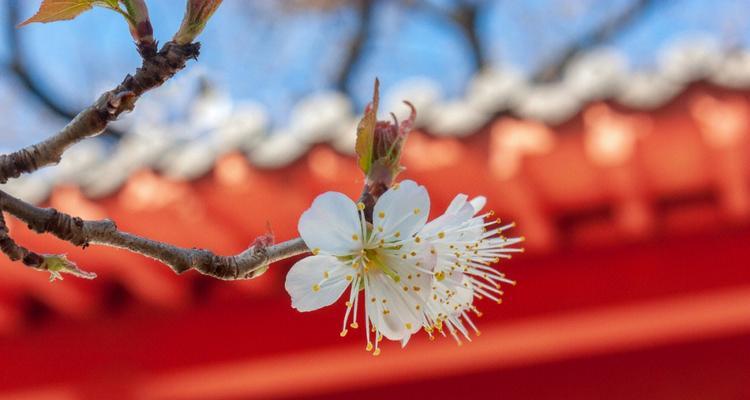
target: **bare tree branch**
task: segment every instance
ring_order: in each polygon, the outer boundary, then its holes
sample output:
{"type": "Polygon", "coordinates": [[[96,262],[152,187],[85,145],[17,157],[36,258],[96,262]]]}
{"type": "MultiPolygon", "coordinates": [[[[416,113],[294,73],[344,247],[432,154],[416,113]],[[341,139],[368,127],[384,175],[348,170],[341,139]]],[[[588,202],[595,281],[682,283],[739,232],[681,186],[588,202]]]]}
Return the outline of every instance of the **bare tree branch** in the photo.
{"type": "Polygon", "coordinates": [[[0,250],[12,261],[22,261],[24,265],[35,268],[40,267],[43,261],[42,256],[23,247],[18,245],[9,235],[9,231],[5,221],[4,215],[0,211],[0,250]]]}
{"type": "MultiPolygon", "coordinates": [[[[8,68],[16,77],[26,90],[48,109],[57,115],[67,120],[73,119],[77,114],[64,106],[43,89],[41,85],[35,80],[29,72],[23,59],[23,52],[21,49],[21,41],[16,25],[19,20],[19,5],[17,0],[12,0],[8,2],[7,27],[7,34],[10,57],[8,68]]],[[[107,127],[105,134],[115,138],[121,138],[124,133],[112,127],[107,127]]]]}
{"type": "MultiPolygon", "coordinates": [[[[16,244],[10,236],[1,212],[5,211],[27,223],[29,228],[39,233],[50,233],[65,241],[84,248],[91,244],[101,244],[128,250],[160,261],[179,274],[192,269],[206,275],[225,280],[250,279],[263,273],[271,262],[308,252],[308,248],[300,238],[273,245],[271,235],[260,236],[245,251],[233,256],[222,256],[203,249],[187,249],[120,231],[112,220],[86,221],[50,208],[40,208],[0,191],[0,250],[13,261],[22,260],[27,266],[49,271],[52,279],[62,278],[61,273],[67,273],[90,279],[96,275],[81,270],[63,255],[40,255],[16,244]]],[[[138,98],[147,91],[159,86],[184,67],[188,59],[197,59],[200,47],[199,43],[190,43],[202,30],[207,20],[222,1],[217,0],[207,3],[189,0],[184,22],[173,41],[168,42],[157,52],[139,43],[139,51],[144,61],[133,75],[128,75],[116,88],[105,93],[93,104],[74,117],[71,122],[55,135],[41,142],[7,155],[0,155],[0,183],[58,162],[67,148],[79,141],[99,134],[122,113],[133,109],[138,98]]]]}
{"type": "MultiPolygon", "coordinates": [[[[58,211],[52,208],[40,208],[27,203],[0,190],[0,208],[22,220],[32,229],[39,233],[50,233],[63,240],[84,248],[91,244],[99,244],[123,249],[143,255],[159,261],[167,265],[176,273],[180,274],[193,269],[202,274],[224,280],[251,279],[265,272],[270,263],[304,253],[309,251],[302,239],[298,238],[273,245],[259,240],[244,251],[234,256],[225,256],[217,255],[207,250],[195,248],[183,248],[120,231],[112,220],[87,221],[58,211]]],[[[4,243],[2,233],[8,231],[0,229],[0,248],[4,243]]]]}
{"type": "Polygon", "coordinates": [[[114,120],[123,112],[132,110],[137,99],[145,92],[161,85],[178,71],[184,68],[187,60],[197,58],[200,47],[198,43],[192,43],[180,45],[173,42],[167,42],[158,53],[150,57],[145,57],[141,68],[137,69],[135,74],[126,76],[122,83],[114,89],[103,94],[94,104],[82,111],[67,125],[55,135],[41,142],[10,154],[0,156],[0,184],[25,173],[32,172],[44,166],[58,163],[65,150],[72,145],[85,138],[96,136],[104,130],[109,122],[114,120]]]}

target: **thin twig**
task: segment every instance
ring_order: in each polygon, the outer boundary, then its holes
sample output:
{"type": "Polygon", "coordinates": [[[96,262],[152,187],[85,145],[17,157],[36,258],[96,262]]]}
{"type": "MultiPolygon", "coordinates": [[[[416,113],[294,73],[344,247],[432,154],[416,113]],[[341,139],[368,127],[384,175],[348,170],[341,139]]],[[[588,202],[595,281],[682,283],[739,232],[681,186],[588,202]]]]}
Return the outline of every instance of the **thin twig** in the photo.
{"type": "Polygon", "coordinates": [[[28,224],[31,229],[39,233],[50,233],[63,240],[84,248],[91,244],[99,244],[123,249],[143,255],[159,261],[170,267],[175,272],[180,274],[193,269],[202,274],[225,280],[251,279],[266,271],[270,263],[305,253],[309,251],[302,239],[298,238],[274,245],[258,240],[244,251],[234,256],[217,255],[208,250],[195,248],[184,248],[146,238],[119,230],[114,222],[107,219],[103,220],[89,221],[60,212],[52,208],[40,208],[0,191],[0,208],[13,215],[28,224]]]}

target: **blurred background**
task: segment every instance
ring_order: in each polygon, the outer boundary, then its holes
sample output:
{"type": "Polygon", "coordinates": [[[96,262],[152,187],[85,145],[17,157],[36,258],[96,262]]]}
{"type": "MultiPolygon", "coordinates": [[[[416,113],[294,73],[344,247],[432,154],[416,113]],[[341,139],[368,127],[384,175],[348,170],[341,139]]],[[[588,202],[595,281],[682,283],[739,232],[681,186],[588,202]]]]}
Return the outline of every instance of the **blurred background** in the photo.
{"type": "MultiPolygon", "coordinates": [[[[102,136],[71,147],[61,164],[11,182],[2,188],[27,200],[87,218],[114,218],[121,229],[181,245],[234,255],[270,226],[279,241],[296,236],[296,221],[317,194],[330,189],[357,196],[363,181],[353,162],[354,127],[378,77],[382,88],[381,118],[405,115],[404,98],[418,107],[418,128],[406,143],[404,176],[428,186],[435,215],[458,193],[483,194],[501,218],[519,223],[514,234],[527,236],[526,253],[499,265],[518,285],[506,290],[503,306],[480,301],[482,335],[460,348],[449,338],[413,340],[405,350],[389,343],[378,359],[365,352],[361,331],[338,337],[343,302],[316,313],[297,314],[283,288],[284,275],[293,261],[280,263],[253,282],[220,282],[190,273],[178,277],[160,264],[126,252],[95,246],[82,250],[31,232],[15,219],[8,222],[15,240],[37,252],[63,252],[100,278],[49,283],[46,275],[0,259],[0,399],[45,399],[442,398],[476,396],[510,399],[750,399],[750,191],[750,50],[750,3],[737,1],[582,0],[486,1],[432,0],[226,0],[201,36],[202,56],[166,85],[143,97],[136,108],[102,136]]],[[[11,151],[43,139],[140,64],[124,22],[114,13],[96,9],[71,22],[13,28],[34,12],[40,1],[0,0],[0,151],[11,151]]],[[[149,1],[157,39],[166,42],[180,23],[183,1],[149,1]]]]}

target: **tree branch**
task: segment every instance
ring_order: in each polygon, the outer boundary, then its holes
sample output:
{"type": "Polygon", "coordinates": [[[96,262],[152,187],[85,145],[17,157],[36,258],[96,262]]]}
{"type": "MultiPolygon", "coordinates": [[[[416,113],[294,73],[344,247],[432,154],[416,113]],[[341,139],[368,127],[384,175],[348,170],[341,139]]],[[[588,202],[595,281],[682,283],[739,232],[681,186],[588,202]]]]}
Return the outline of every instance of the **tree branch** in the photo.
{"type": "Polygon", "coordinates": [[[127,75],[123,82],[114,89],[103,94],[95,103],[79,113],[71,122],[55,135],[39,143],[6,155],[0,155],[0,183],[5,183],[8,179],[17,177],[24,173],[32,172],[44,166],[58,163],[65,150],[72,145],[85,138],[96,136],[106,128],[109,122],[114,120],[123,112],[132,110],[136,101],[144,92],[159,86],[184,67],[188,59],[196,59],[199,53],[200,43],[177,44],[173,42],[167,42],[158,53],[144,57],[142,67],[138,68],[134,75],[127,75]]]}
{"type": "MultiPolygon", "coordinates": [[[[50,233],[63,240],[84,248],[91,244],[99,244],[123,249],[152,258],[167,265],[176,273],[181,274],[192,269],[202,274],[224,280],[252,279],[266,271],[270,263],[305,253],[309,251],[302,239],[298,238],[273,245],[263,240],[258,240],[241,253],[233,256],[217,255],[208,250],[195,248],[184,248],[142,237],[119,230],[114,222],[107,219],[103,220],[89,221],[60,212],[52,208],[40,208],[27,203],[0,190],[0,208],[13,215],[28,224],[29,228],[39,233],[50,233]]],[[[7,230],[0,229],[0,246],[4,250],[3,231],[7,235],[7,230]]]]}
{"type": "MultiPolygon", "coordinates": [[[[12,0],[8,2],[7,25],[7,32],[10,60],[7,67],[16,77],[23,87],[43,105],[48,109],[57,115],[67,120],[73,119],[76,114],[64,106],[44,90],[40,84],[35,80],[29,72],[23,59],[23,52],[21,48],[21,41],[16,24],[20,21],[18,0],[12,0]]],[[[124,133],[112,127],[107,127],[105,134],[114,138],[121,138],[124,133]]]]}
{"type": "Polygon", "coordinates": [[[4,215],[0,211],[0,250],[12,261],[22,261],[24,265],[35,268],[41,266],[43,262],[43,258],[42,256],[23,247],[18,245],[9,235],[9,231],[5,221],[4,215]]]}

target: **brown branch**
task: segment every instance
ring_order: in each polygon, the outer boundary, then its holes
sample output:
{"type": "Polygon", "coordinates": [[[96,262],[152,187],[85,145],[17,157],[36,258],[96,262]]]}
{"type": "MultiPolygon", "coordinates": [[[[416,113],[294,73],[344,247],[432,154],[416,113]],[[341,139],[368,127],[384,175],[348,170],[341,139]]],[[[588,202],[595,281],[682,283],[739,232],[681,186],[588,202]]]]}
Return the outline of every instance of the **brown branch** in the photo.
{"type": "Polygon", "coordinates": [[[9,232],[2,212],[0,212],[0,250],[12,261],[22,261],[24,265],[34,268],[37,268],[41,266],[44,260],[42,256],[19,245],[9,236],[9,232]]]}
{"type": "MultiPolygon", "coordinates": [[[[41,84],[35,79],[29,71],[24,61],[24,57],[20,35],[16,26],[21,19],[19,17],[19,7],[18,0],[13,0],[8,2],[7,23],[6,22],[9,53],[9,62],[7,67],[15,76],[23,87],[44,106],[53,113],[67,120],[71,120],[77,114],[62,104],[65,102],[61,102],[45,90],[41,84]]],[[[115,138],[120,138],[125,134],[121,131],[112,127],[107,127],[105,134],[110,137],[115,138]]]]}
{"type": "MultiPolygon", "coordinates": [[[[233,256],[217,255],[208,250],[195,248],[183,248],[120,231],[114,222],[107,219],[103,220],[89,221],[60,212],[52,208],[40,208],[27,203],[0,190],[0,208],[15,216],[28,224],[29,228],[39,233],[50,233],[63,240],[84,248],[91,244],[99,244],[123,249],[149,257],[165,264],[178,274],[194,269],[202,274],[224,280],[252,279],[266,271],[270,263],[308,252],[308,248],[300,237],[274,245],[267,244],[259,240],[241,253],[233,256]]],[[[0,235],[0,246],[3,239],[0,235]]]]}
{"type": "Polygon", "coordinates": [[[66,149],[81,140],[98,135],[106,128],[109,122],[114,120],[123,112],[132,110],[136,101],[144,92],[159,86],[184,67],[188,59],[195,59],[199,55],[199,43],[178,44],[168,41],[159,52],[143,59],[143,65],[136,70],[135,74],[126,76],[122,83],[112,90],[103,94],[94,104],[82,111],[67,125],[55,135],[39,143],[6,155],[0,155],[0,183],[5,183],[8,179],[17,177],[24,173],[32,172],[44,166],[58,163],[66,149]]]}

